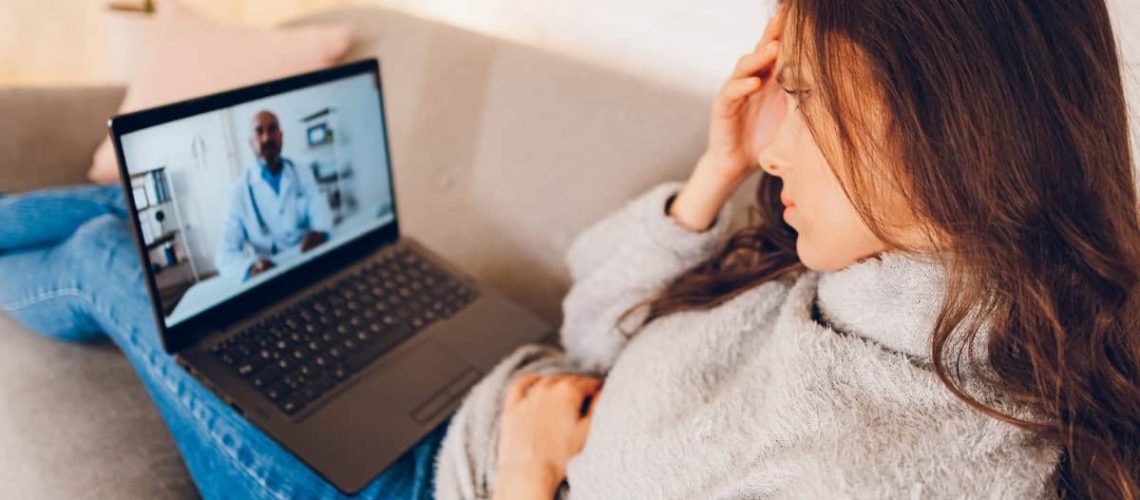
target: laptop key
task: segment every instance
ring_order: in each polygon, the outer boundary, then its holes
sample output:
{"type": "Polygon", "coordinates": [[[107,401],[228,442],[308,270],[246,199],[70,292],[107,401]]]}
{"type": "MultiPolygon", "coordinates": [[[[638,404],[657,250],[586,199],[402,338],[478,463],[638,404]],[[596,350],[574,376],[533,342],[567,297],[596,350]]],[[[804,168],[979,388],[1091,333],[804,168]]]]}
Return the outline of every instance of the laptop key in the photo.
{"type": "Polygon", "coordinates": [[[365,367],[381,355],[387,352],[396,345],[412,335],[413,331],[405,329],[393,329],[378,335],[370,342],[358,350],[349,354],[344,362],[352,371],[357,371],[365,367]]]}
{"type": "Polygon", "coordinates": [[[301,410],[302,406],[299,401],[291,400],[287,400],[280,404],[279,407],[284,413],[291,416],[295,414],[301,410]]]}
{"type": "Polygon", "coordinates": [[[269,365],[264,368],[251,375],[249,379],[251,384],[258,388],[263,388],[277,381],[281,375],[280,371],[273,365],[269,365]]]}
{"type": "Polygon", "coordinates": [[[267,389],[263,394],[272,402],[278,402],[290,395],[292,390],[288,385],[283,382],[278,382],[267,389]]]}

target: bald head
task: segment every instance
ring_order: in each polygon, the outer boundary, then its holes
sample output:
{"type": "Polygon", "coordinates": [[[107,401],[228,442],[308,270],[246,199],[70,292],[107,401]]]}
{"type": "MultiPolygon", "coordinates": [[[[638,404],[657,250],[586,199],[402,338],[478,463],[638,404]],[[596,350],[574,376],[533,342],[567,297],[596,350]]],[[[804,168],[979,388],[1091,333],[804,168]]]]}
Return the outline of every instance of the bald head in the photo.
{"type": "Polygon", "coordinates": [[[257,113],[252,120],[251,146],[256,157],[262,160],[274,172],[280,169],[279,161],[282,147],[282,134],[276,115],[269,111],[264,110],[257,113]]]}

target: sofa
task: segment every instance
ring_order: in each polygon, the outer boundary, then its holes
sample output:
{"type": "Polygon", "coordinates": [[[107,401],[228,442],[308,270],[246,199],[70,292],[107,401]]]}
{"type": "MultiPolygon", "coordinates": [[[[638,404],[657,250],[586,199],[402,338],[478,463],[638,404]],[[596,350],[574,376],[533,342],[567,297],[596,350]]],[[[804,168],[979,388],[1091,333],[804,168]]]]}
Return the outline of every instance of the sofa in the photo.
{"type": "MultiPolygon", "coordinates": [[[[569,284],[562,254],[578,231],[659,181],[686,178],[705,143],[710,95],[697,95],[547,51],[384,9],[355,7],[315,13],[288,24],[335,22],[352,25],[356,34],[346,61],[375,56],[381,60],[398,206],[404,231],[555,325],[560,322],[560,301],[569,284]]],[[[170,436],[128,363],[111,343],[73,344],[43,339],[0,316],[0,498],[193,498],[197,495],[170,436]]],[[[124,87],[0,88],[0,192],[82,183],[94,149],[123,96],[124,87]]],[[[753,191],[752,182],[735,197],[734,224],[743,223],[753,191]]]]}

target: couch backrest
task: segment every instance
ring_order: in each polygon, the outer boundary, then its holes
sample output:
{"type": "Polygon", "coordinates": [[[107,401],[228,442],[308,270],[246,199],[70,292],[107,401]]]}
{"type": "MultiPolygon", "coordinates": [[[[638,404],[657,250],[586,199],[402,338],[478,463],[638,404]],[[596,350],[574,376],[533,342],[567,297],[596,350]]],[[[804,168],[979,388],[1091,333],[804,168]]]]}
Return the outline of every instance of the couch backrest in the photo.
{"type": "Polygon", "coordinates": [[[125,87],[116,86],[70,87],[0,88],[0,187],[0,191],[18,192],[50,186],[60,186],[86,183],[85,170],[90,165],[92,152],[107,133],[107,118],[112,116],[123,98],[125,87]]]}
{"type": "MultiPolygon", "coordinates": [[[[705,144],[710,100],[551,53],[442,24],[376,8],[333,10],[304,18],[299,23],[332,21],[351,23],[358,34],[348,59],[376,56],[381,60],[399,211],[405,230],[486,282],[554,322],[560,318],[560,302],[568,283],[562,255],[577,232],[659,181],[686,178],[705,144]]],[[[737,194],[738,217],[744,213],[751,184],[737,194]]]]}

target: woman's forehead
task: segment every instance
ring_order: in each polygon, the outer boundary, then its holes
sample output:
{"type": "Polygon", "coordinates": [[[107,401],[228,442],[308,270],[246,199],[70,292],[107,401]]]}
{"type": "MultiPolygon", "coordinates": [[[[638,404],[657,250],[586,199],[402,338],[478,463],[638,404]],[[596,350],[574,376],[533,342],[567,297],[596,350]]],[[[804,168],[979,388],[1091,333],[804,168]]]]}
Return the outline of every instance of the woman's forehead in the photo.
{"type": "Polygon", "coordinates": [[[779,51],[775,69],[778,82],[782,84],[789,83],[797,83],[801,80],[807,79],[810,72],[810,64],[804,65],[804,59],[809,56],[804,48],[812,42],[805,37],[806,30],[799,26],[803,21],[798,19],[794,12],[789,12],[786,16],[783,31],[779,39],[779,51]]]}
{"type": "Polygon", "coordinates": [[[776,63],[774,70],[776,81],[782,85],[789,85],[800,84],[810,80],[810,76],[811,72],[810,65],[803,65],[803,54],[794,50],[790,50],[782,44],[780,48],[776,63]]]}

